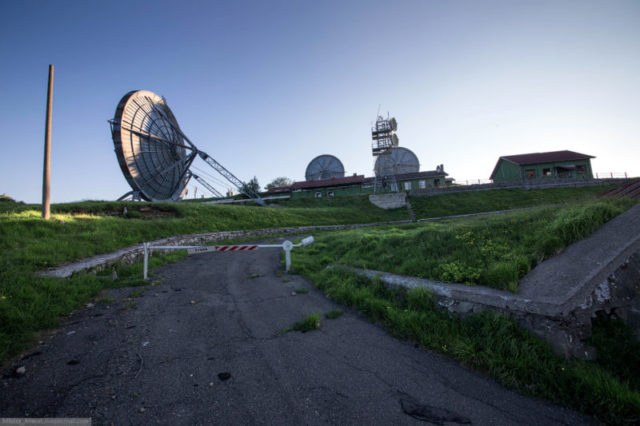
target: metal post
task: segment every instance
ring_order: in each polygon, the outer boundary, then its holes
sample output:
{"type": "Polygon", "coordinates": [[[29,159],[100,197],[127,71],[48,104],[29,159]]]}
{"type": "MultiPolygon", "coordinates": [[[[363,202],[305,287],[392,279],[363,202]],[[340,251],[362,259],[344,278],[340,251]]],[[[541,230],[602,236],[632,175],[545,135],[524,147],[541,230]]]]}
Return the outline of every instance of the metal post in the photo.
{"type": "Polygon", "coordinates": [[[42,216],[45,220],[50,218],[50,166],[51,144],[51,129],[52,107],[53,75],[54,69],[54,65],[49,65],[48,89],[45,131],[44,163],[43,178],[42,209],[42,216]]]}
{"type": "Polygon", "coordinates": [[[147,281],[148,275],[148,255],[149,257],[148,243],[144,241],[143,245],[144,251],[143,272],[143,279],[147,281]]]}
{"type": "Polygon", "coordinates": [[[286,272],[289,272],[291,264],[291,259],[290,254],[293,247],[293,243],[291,241],[287,240],[283,242],[282,247],[285,252],[285,268],[286,272]]]}
{"type": "Polygon", "coordinates": [[[291,250],[286,250],[285,248],[285,258],[286,272],[289,272],[291,264],[291,258],[290,256],[291,250]]]}

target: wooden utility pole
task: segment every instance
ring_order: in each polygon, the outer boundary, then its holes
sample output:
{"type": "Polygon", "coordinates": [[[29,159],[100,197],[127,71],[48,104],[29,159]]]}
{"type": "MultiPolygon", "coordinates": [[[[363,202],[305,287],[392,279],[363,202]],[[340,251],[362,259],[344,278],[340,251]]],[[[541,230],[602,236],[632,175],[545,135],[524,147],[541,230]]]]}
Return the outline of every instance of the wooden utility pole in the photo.
{"type": "Polygon", "coordinates": [[[51,145],[51,129],[52,107],[53,77],[54,69],[54,65],[49,65],[48,89],[45,131],[44,165],[43,178],[42,209],[42,217],[45,219],[49,219],[50,215],[50,167],[51,145]]]}

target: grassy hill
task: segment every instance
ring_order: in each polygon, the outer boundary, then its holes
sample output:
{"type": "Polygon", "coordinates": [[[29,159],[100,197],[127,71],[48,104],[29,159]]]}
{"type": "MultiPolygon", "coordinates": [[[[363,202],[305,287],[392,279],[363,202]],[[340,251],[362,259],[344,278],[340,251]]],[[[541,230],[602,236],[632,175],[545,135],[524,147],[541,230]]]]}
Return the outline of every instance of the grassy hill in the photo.
{"type": "Polygon", "coordinates": [[[448,282],[487,286],[516,292],[519,280],[540,262],[557,253],[568,245],[587,236],[607,221],[629,208],[635,202],[625,199],[592,201],[575,205],[535,207],[529,210],[514,211],[500,215],[468,217],[442,221],[359,229],[326,233],[317,237],[315,246],[305,249],[318,255],[305,257],[311,270],[317,271],[329,264],[340,264],[448,282]]]}
{"type": "Polygon", "coordinates": [[[425,218],[504,210],[553,204],[563,204],[572,203],[588,199],[612,187],[610,186],[591,186],[576,188],[564,188],[536,189],[525,190],[521,189],[507,189],[451,193],[428,197],[413,197],[409,198],[417,218],[425,218]]]}
{"type": "MultiPolygon", "coordinates": [[[[506,385],[592,413],[610,415],[610,419],[627,420],[640,412],[639,393],[615,379],[615,364],[607,369],[582,362],[570,365],[548,354],[548,347],[500,316],[482,316],[468,323],[442,315],[428,301],[428,295],[405,295],[400,298],[356,277],[322,271],[326,264],[337,262],[407,273],[431,275],[407,247],[411,244],[422,244],[423,260],[430,253],[444,252],[450,259],[436,258],[432,266],[452,275],[453,282],[457,268],[464,272],[466,267],[456,261],[484,259],[485,265],[473,265],[470,274],[488,277],[507,276],[506,287],[513,283],[513,260],[517,277],[545,256],[587,233],[625,207],[624,202],[598,203],[599,207],[578,206],[607,187],[587,187],[538,190],[499,190],[411,198],[413,208],[419,218],[528,207],[536,209],[489,219],[469,219],[431,224],[411,224],[351,232],[325,233],[317,236],[317,242],[293,262],[321,288],[337,300],[361,310],[373,320],[380,321],[398,336],[416,341],[425,347],[442,352],[474,368],[487,371],[506,385]],[[559,368],[566,369],[576,365],[570,378],[579,384],[578,389],[568,381],[553,381],[559,368]],[[543,236],[533,252],[524,250],[530,244],[520,235],[536,232],[543,236]],[[342,251],[317,251],[333,244],[342,251]],[[534,355],[519,358],[509,350],[534,355]],[[575,227],[576,210],[584,220],[575,227]],[[394,320],[381,312],[395,312],[394,320]],[[537,364],[532,357],[543,357],[544,361],[537,364]],[[584,394],[586,403],[576,403],[584,394]],[[493,345],[496,351],[489,351],[486,345],[493,345]]],[[[213,205],[201,203],[146,203],[93,201],[52,205],[52,220],[44,221],[40,218],[40,206],[16,203],[9,199],[0,201],[0,360],[5,360],[28,347],[42,331],[56,326],[62,318],[94,297],[103,289],[116,286],[147,285],[140,278],[140,265],[121,267],[115,282],[102,274],[81,273],[67,279],[44,278],[36,275],[36,271],[72,260],[110,251],[137,243],[179,234],[292,226],[384,222],[410,219],[406,208],[385,211],[371,205],[366,197],[280,200],[269,208],[247,205],[213,205]]],[[[175,254],[168,257],[153,256],[155,264],[181,256],[175,254]]],[[[613,333],[603,333],[603,347],[612,346],[607,337],[613,333]]]]}

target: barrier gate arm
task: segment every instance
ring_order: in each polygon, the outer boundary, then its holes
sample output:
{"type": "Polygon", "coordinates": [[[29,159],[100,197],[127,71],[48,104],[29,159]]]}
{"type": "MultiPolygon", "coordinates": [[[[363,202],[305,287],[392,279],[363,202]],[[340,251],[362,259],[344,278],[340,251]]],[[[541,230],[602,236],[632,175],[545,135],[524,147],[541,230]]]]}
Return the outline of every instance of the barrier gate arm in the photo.
{"type": "Polygon", "coordinates": [[[194,254],[215,251],[251,251],[260,248],[281,248],[285,253],[285,264],[287,273],[290,269],[291,263],[290,253],[293,248],[306,246],[311,244],[315,241],[313,236],[305,237],[299,244],[294,244],[288,240],[284,241],[282,244],[244,245],[200,246],[153,246],[149,243],[145,242],[143,244],[144,255],[143,266],[143,277],[146,281],[148,277],[148,259],[153,250],[187,250],[187,254],[194,254]]]}

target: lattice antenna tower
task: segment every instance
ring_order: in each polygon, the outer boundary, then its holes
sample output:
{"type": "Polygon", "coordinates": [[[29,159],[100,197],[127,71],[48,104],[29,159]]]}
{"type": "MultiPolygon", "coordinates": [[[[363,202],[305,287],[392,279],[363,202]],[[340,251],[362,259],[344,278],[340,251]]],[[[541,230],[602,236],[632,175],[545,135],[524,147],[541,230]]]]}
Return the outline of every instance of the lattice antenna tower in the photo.
{"type": "Polygon", "coordinates": [[[192,172],[190,168],[197,155],[242,193],[259,204],[266,205],[260,196],[212,157],[199,149],[181,130],[165,99],[150,91],[140,90],[127,93],[119,102],[113,119],[109,120],[116,155],[122,172],[133,190],[120,198],[144,199],[150,201],[178,201],[184,196],[187,184],[192,176],[215,196],[222,197],[220,193],[201,176],[192,172]]]}
{"type": "MultiPolygon", "coordinates": [[[[372,154],[374,157],[385,156],[389,156],[394,148],[398,146],[399,140],[396,134],[397,126],[397,120],[393,117],[389,118],[388,113],[386,119],[378,114],[375,124],[372,128],[372,154]]],[[[385,174],[381,174],[374,168],[375,173],[374,190],[374,194],[381,190],[389,190],[397,192],[398,190],[395,167],[391,167],[390,171],[388,167],[384,169],[385,174]]]]}

